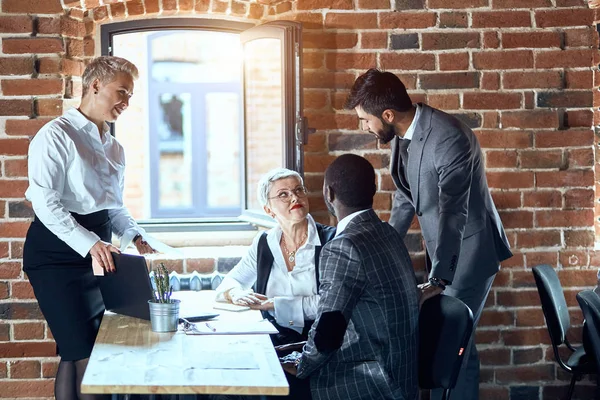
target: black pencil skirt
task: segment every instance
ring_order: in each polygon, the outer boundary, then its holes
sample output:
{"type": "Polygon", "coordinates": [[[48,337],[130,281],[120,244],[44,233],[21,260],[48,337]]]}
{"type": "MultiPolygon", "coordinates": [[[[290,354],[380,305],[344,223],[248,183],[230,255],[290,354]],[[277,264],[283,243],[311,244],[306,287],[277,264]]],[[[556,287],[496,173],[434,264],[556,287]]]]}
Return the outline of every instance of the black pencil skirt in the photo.
{"type": "MultiPolygon", "coordinates": [[[[23,267],[32,286],[41,311],[47,322],[57,345],[57,352],[63,361],[73,361],[88,358],[91,353],[105,308],[97,279],[93,274],[91,257],[89,254],[84,258],[45,227],[41,221],[36,217],[28,230],[23,251],[23,267]]],[[[110,242],[111,228],[107,209],[86,215],[71,214],[85,228],[96,233],[104,241],[110,242]]]]}

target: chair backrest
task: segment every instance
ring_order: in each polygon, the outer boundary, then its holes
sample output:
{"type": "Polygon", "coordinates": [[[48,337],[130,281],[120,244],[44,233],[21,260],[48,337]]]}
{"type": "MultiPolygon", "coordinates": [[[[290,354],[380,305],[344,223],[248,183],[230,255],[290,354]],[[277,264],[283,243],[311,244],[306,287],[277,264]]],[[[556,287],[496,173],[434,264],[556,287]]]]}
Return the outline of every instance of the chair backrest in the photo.
{"type": "Polygon", "coordinates": [[[577,294],[577,300],[583,313],[586,327],[584,329],[586,334],[584,337],[584,342],[586,354],[593,354],[595,359],[598,370],[600,372],[600,297],[594,292],[590,290],[586,290],[577,294]]]}
{"type": "Polygon", "coordinates": [[[421,388],[426,389],[440,388],[447,389],[452,389],[455,385],[467,345],[473,330],[473,318],[472,311],[461,300],[445,295],[439,295],[426,300],[422,305],[419,316],[419,384],[421,388]]]}
{"type": "Polygon", "coordinates": [[[567,331],[570,327],[570,319],[562,287],[554,268],[548,265],[540,265],[533,268],[533,273],[541,303],[547,326],[553,345],[558,346],[564,343],[567,331]]]}

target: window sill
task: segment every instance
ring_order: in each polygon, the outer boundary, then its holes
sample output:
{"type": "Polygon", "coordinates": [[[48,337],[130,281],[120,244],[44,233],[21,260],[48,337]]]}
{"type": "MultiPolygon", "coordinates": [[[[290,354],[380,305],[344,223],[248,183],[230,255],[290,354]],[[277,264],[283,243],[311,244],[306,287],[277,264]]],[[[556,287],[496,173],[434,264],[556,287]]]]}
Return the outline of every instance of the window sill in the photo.
{"type": "Polygon", "coordinates": [[[246,231],[216,231],[194,232],[148,232],[151,236],[167,245],[183,251],[190,251],[195,249],[199,251],[204,247],[249,246],[254,238],[257,234],[259,230],[248,230],[246,231]]]}
{"type": "MultiPolygon", "coordinates": [[[[175,272],[179,274],[187,274],[195,272],[202,274],[212,274],[217,273],[226,274],[234,267],[247,252],[249,246],[236,245],[238,246],[228,245],[224,246],[179,247],[169,254],[150,254],[144,256],[149,269],[157,268],[160,263],[164,264],[170,272],[175,272]]],[[[135,248],[128,248],[125,253],[132,254],[139,254],[135,248]]]]}
{"type": "Polygon", "coordinates": [[[247,222],[238,221],[218,222],[163,222],[159,223],[153,222],[142,222],[138,224],[150,235],[163,243],[175,248],[189,248],[213,246],[249,246],[256,235],[261,228],[247,222]]]}
{"type": "MultiPolygon", "coordinates": [[[[153,238],[175,249],[167,254],[151,254],[145,256],[149,267],[155,268],[162,262],[171,271],[186,274],[196,272],[201,274],[226,273],[232,269],[247,252],[249,247],[261,228],[247,223],[239,223],[242,229],[231,229],[235,224],[225,223],[227,224],[213,224],[212,227],[218,229],[208,229],[210,224],[196,224],[195,230],[190,229],[192,224],[184,224],[188,229],[182,230],[176,230],[177,224],[164,224],[157,230],[159,224],[140,224],[153,238]]],[[[132,246],[125,251],[131,254],[138,254],[136,249],[132,246]]],[[[118,239],[115,244],[118,245],[118,239]]]]}

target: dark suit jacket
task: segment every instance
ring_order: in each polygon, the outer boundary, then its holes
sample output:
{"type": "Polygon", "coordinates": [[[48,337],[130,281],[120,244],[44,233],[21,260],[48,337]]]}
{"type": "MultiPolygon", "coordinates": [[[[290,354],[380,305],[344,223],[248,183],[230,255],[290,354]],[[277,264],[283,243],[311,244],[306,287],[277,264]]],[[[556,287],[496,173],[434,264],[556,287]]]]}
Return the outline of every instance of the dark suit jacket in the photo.
{"type": "Polygon", "coordinates": [[[390,223],[404,238],[416,211],[431,263],[431,275],[451,281],[454,288],[464,288],[483,281],[498,271],[500,262],[512,256],[504,229],[488,188],[480,146],[472,130],[454,117],[426,105],[422,105],[422,110],[409,148],[407,172],[410,194],[402,185],[399,177],[403,167],[398,152],[399,138],[394,139],[392,145],[391,174],[397,188],[393,201],[390,223]]]}
{"type": "Polygon", "coordinates": [[[372,209],[354,217],[343,232],[323,247],[320,262],[321,275],[320,296],[317,317],[312,327],[298,367],[298,377],[305,378],[310,376],[312,393],[315,400],[387,399],[408,400],[418,399],[417,359],[418,355],[418,297],[415,277],[409,255],[398,233],[388,224],[380,220],[372,209]]]}

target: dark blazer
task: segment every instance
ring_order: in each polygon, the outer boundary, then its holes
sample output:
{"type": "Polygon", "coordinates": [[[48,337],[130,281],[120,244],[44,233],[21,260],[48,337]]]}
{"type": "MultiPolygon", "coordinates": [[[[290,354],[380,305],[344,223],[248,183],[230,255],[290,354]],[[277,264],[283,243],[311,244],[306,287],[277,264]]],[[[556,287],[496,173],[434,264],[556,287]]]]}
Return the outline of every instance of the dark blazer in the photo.
{"type": "Polygon", "coordinates": [[[411,400],[418,398],[417,356],[418,312],[418,297],[415,277],[409,255],[398,233],[388,224],[380,220],[372,209],[354,217],[343,232],[324,246],[321,252],[320,267],[321,275],[320,296],[317,317],[311,329],[298,368],[298,378],[309,378],[313,397],[317,400],[382,399],[411,400]]]}
{"type": "Polygon", "coordinates": [[[512,256],[504,229],[488,188],[480,145],[472,130],[454,117],[439,110],[420,104],[422,108],[408,151],[407,175],[410,193],[403,186],[399,177],[404,171],[398,149],[401,140],[397,136],[392,143],[391,175],[397,188],[393,201],[390,223],[404,238],[416,212],[431,262],[431,275],[452,282],[452,287],[459,289],[489,278],[498,271],[500,262],[512,256]]]}

